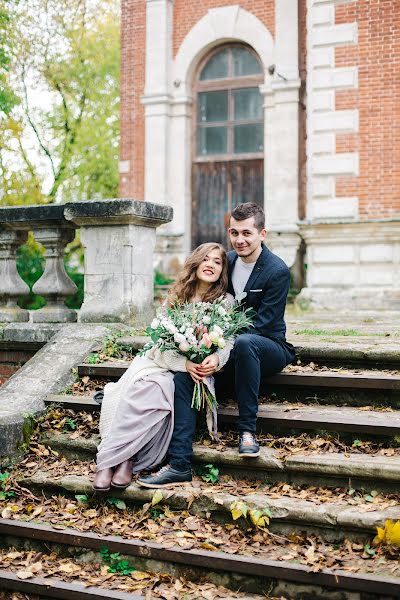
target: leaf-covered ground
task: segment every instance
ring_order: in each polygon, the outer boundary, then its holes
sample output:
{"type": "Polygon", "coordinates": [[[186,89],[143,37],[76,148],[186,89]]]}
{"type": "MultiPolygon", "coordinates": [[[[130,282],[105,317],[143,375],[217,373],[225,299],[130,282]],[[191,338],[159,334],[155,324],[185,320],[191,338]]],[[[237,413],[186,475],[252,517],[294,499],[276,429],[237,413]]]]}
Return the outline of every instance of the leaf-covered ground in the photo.
{"type": "MultiPolygon", "coordinates": [[[[317,570],[325,567],[373,573],[383,573],[400,576],[399,548],[380,546],[375,549],[371,546],[346,540],[340,544],[330,544],[319,537],[296,533],[287,537],[270,533],[266,527],[239,526],[234,522],[223,525],[201,517],[190,514],[187,510],[173,511],[160,502],[153,506],[148,504],[138,511],[126,506],[124,502],[105,495],[103,499],[81,495],[70,498],[59,496],[48,497],[37,495],[19,486],[15,481],[16,474],[9,477],[4,487],[9,497],[0,502],[0,513],[3,518],[46,523],[60,529],[71,527],[80,531],[90,531],[103,535],[119,535],[128,539],[142,539],[156,541],[166,547],[178,546],[187,549],[196,548],[280,560],[287,560],[310,565],[317,570]]],[[[386,500],[376,494],[371,503],[361,496],[353,498],[359,509],[375,508],[374,504],[379,503],[380,507],[397,502],[393,499],[386,500]]],[[[278,486],[272,486],[268,493],[269,497],[279,497],[287,495],[298,497],[301,492],[284,483],[278,486]]],[[[208,486],[199,482],[213,496],[217,488],[226,491],[229,485],[208,486]]],[[[315,501],[317,497],[317,488],[312,488],[309,497],[305,488],[302,496],[315,501]]],[[[319,489],[320,502],[332,500],[331,492],[326,489],[324,497],[319,489]]],[[[253,491],[255,487],[241,492],[253,491]]],[[[340,501],[340,494],[334,498],[340,501]]],[[[342,492],[344,501],[346,493],[342,492]]]]}
{"type": "MultiPolygon", "coordinates": [[[[160,598],[167,600],[181,600],[183,597],[188,600],[213,600],[227,598],[242,598],[248,595],[239,592],[235,593],[221,586],[217,586],[207,582],[193,583],[182,578],[176,578],[166,573],[153,573],[134,569],[134,557],[128,561],[126,571],[133,570],[128,574],[110,572],[110,567],[102,559],[100,555],[97,561],[86,562],[83,556],[81,560],[72,557],[62,558],[54,552],[46,553],[13,549],[0,551],[0,567],[15,572],[18,578],[25,580],[35,577],[82,583],[89,586],[95,586],[127,592],[140,592],[145,599],[160,598]]],[[[261,600],[266,597],[253,595],[253,600],[261,600]]]]}

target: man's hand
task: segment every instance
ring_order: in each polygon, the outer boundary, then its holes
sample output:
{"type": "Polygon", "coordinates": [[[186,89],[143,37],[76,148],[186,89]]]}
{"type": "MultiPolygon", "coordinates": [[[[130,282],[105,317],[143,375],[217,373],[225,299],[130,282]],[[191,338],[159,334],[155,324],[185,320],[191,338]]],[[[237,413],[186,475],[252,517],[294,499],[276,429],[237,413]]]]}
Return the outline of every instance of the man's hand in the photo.
{"type": "Polygon", "coordinates": [[[218,367],[219,363],[219,359],[218,354],[214,353],[204,359],[200,365],[198,365],[198,372],[204,377],[210,376],[215,372],[218,367]]]}
{"type": "Polygon", "coordinates": [[[193,361],[187,360],[186,363],[186,370],[190,375],[194,382],[197,383],[202,381],[204,376],[200,371],[199,369],[200,365],[192,362],[193,361]]]}

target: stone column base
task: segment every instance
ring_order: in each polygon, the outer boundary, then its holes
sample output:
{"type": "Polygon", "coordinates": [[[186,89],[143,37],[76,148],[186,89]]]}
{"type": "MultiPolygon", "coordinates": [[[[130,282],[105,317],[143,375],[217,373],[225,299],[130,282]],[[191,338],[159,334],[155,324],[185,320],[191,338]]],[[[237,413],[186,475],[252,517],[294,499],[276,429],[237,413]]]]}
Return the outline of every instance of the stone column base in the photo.
{"type": "Polygon", "coordinates": [[[154,293],[153,256],[157,227],[172,220],[172,209],[165,206],[126,199],[89,202],[70,203],[65,211],[66,218],[81,226],[81,241],[85,251],[85,280],[84,301],[79,313],[78,321],[83,322],[122,322],[140,327],[149,323],[153,315],[153,297],[154,293]]]}
{"type": "Polygon", "coordinates": [[[282,258],[290,269],[292,274],[293,286],[296,290],[300,290],[303,284],[304,275],[303,258],[303,245],[301,236],[294,231],[290,231],[268,230],[268,234],[266,240],[266,244],[270,250],[282,258]]]}
{"type": "Polygon", "coordinates": [[[75,310],[71,309],[64,305],[60,304],[58,305],[52,304],[31,312],[32,318],[32,322],[37,323],[68,323],[77,321],[77,313],[75,310]]]}
{"type": "Polygon", "coordinates": [[[307,284],[296,299],[297,305],[301,308],[341,310],[400,310],[400,220],[393,219],[383,221],[300,224],[300,231],[305,241],[307,250],[307,284]]]}
{"type": "Polygon", "coordinates": [[[400,311],[400,287],[390,290],[372,287],[368,288],[362,288],[356,287],[349,289],[339,289],[334,287],[330,287],[315,289],[306,287],[302,289],[296,300],[296,305],[305,310],[339,310],[344,312],[348,312],[356,310],[375,311],[391,311],[395,310],[400,311]]]}
{"type": "Polygon", "coordinates": [[[22,309],[16,304],[12,306],[2,306],[0,310],[0,323],[26,322],[30,321],[29,320],[29,313],[26,309],[22,309]]]}

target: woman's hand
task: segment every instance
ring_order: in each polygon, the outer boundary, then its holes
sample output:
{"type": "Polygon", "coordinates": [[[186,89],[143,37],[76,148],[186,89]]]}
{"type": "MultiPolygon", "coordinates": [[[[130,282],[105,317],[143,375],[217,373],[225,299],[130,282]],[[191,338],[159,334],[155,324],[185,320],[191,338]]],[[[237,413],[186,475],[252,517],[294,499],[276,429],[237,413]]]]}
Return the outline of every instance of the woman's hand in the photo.
{"type": "Polygon", "coordinates": [[[186,369],[187,371],[190,375],[195,383],[201,382],[203,379],[204,375],[200,373],[199,369],[200,365],[192,362],[193,361],[187,360],[186,363],[186,369]]]}
{"type": "Polygon", "coordinates": [[[200,365],[198,365],[198,372],[204,377],[210,376],[215,372],[218,367],[219,363],[219,359],[218,354],[214,353],[204,359],[200,365]]]}

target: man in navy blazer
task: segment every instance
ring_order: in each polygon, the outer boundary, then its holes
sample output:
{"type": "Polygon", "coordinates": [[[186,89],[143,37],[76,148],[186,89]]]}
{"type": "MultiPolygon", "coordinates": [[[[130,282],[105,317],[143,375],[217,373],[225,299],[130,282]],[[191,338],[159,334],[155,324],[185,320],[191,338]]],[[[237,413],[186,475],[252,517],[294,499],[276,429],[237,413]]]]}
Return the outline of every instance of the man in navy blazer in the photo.
{"type": "MultiPolygon", "coordinates": [[[[205,365],[199,365],[198,369],[204,377],[216,373],[217,397],[221,397],[218,391],[232,388],[238,404],[239,455],[246,458],[258,457],[260,448],[255,437],[260,381],[262,375],[269,375],[279,372],[294,359],[294,348],[285,339],[286,328],[284,320],[286,301],[290,283],[290,272],[285,263],[263,245],[266,236],[264,211],[254,203],[244,203],[235,208],[230,219],[229,236],[234,251],[228,252],[229,268],[229,292],[237,298],[243,298],[242,308],[253,308],[256,315],[249,331],[237,337],[228,362],[221,373],[217,373],[219,359],[216,353],[209,356],[205,365]]],[[[191,407],[193,384],[188,373],[177,373],[174,378],[175,388],[175,415],[174,430],[168,453],[168,464],[156,473],[138,478],[138,483],[145,487],[171,487],[191,480],[192,441],[196,425],[197,411],[191,407]]]]}
{"type": "Polygon", "coordinates": [[[255,438],[259,391],[261,377],[279,372],[295,358],[294,347],[285,340],[286,328],[284,318],[287,296],[290,284],[290,272],[284,261],[270,251],[263,243],[266,236],[264,212],[257,204],[245,203],[235,208],[230,219],[229,235],[233,250],[228,253],[229,269],[229,292],[236,297],[243,297],[242,304],[244,308],[252,308],[256,314],[253,322],[254,326],[248,332],[237,337],[229,360],[222,373],[216,375],[217,395],[219,390],[226,392],[234,384],[234,390],[239,410],[238,426],[239,434],[239,455],[246,457],[258,457],[260,448],[255,438]]]}

